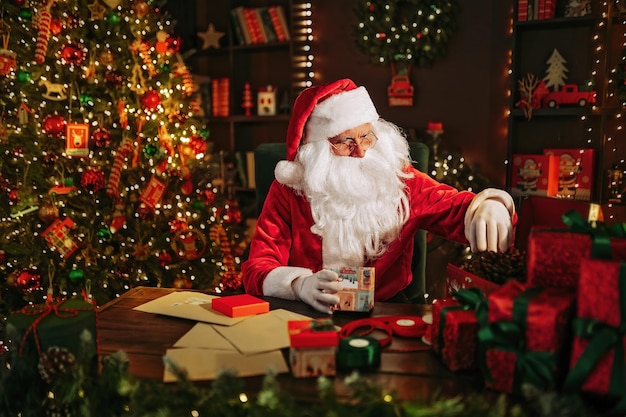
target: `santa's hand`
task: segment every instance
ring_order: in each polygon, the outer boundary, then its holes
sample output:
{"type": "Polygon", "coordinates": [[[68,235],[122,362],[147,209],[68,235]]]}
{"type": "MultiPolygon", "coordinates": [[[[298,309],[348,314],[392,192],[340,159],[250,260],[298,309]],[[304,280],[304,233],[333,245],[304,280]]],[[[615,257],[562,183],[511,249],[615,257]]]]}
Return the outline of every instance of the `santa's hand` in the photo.
{"type": "Polygon", "coordinates": [[[513,220],[515,216],[515,209],[513,200],[509,194],[505,191],[492,188],[487,188],[476,195],[470,204],[465,215],[465,235],[469,242],[473,252],[491,251],[496,252],[506,252],[512,244],[514,234],[513,227],[513,220]]]}
{"type": "Polygon", "coordinates": [[[338,273],[328,270],[321,270],[314,274],[306,276],[302,276],[296,279],[292,283],[292,288],[300,300],[310,305],[320,312],[327,313],[332,313],[331,306],[338,304],[340,300],[336,293],[342,289],[342,285],[338,280],[338,273]]]}

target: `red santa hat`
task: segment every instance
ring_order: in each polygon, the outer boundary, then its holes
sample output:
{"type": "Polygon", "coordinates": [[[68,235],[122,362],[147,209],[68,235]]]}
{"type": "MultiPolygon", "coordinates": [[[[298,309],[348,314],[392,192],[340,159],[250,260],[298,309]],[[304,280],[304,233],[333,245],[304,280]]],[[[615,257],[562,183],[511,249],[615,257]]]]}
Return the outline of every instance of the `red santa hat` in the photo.
{"type": "Polygon", "coordinates": [[[359,125],[376,121],[379,117],[375,107],[365,87],[357,87],[351,79],[342,79],[337,81],[305,89],[296,99],[288,128],[286,140],[287,150],[286,160],[280,161],[277,165],[275,171],[276,178],[281,184],[296,185],[302,178],[302,166],[294,161],[300,144],[326,140],[359,125]]]}

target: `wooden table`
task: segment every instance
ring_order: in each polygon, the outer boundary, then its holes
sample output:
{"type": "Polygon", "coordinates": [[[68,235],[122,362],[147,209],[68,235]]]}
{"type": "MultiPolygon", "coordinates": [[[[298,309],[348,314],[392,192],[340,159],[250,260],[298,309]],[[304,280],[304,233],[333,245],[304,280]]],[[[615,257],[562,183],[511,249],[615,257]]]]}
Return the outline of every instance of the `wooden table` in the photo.
{"type": "MultiPolygon", "coordinates": [[[[98,323],[99,357],[106,356],[122,349],[130,359],[129,373],[139,378],[162,380],[164,371],[162,357],[173,344],[195,325],[193,321],[137,311],[132,308],[177,290],[161,288],[137,287],[104,305],[99,310],[98,323]]],[[[390,346],[396,350],[405,349],[411,351],[398,353],[383,350],[380,367],[377,372],[367,374],[367,378],[393,391],[402,399],[429,399],[436,392],[446,395],[453,395],[480,390],[484,385],[478,372],[451,372],[444,367],[429,347],[420,340],[394,337],[390,346]]],[[[377,303],[372,313],[360,313],[338,312],[332,316],[334,323],[341,326],[353,320],[370,316],[407,315],[420,316],[431,310],[429,305],[377,303]]],[[[277,379],[281,386],[296,398],[306,399],[317,396],[317,378],[294,378],[289,374],[280,374],[277,379]]],[[[282,308],[313,317],[325,317],[304,303],[266,297],[271,309],[282,308]]],[[[342,373],[333,378],[338,395],[348,394],[342,373]]],[[[253,391],[261,388],[262,377],[245,378],[246,387],[253,391]]]]}

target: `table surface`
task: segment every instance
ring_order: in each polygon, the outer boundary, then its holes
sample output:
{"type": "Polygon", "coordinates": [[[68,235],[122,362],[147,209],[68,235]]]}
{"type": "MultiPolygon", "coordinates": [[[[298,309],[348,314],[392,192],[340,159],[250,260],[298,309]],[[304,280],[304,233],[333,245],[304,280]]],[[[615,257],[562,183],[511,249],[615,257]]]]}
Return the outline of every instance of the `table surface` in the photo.
{"type": "MultiPolygon", "coordinates": [[[[194,321],[137,311],[133,308],[177,290],[166,288],[136,287],[99,308],[98,319],[98,353],[100,358],[120,350],[125,352],[129,359],[129,372],[137,378],[162,380],[164,371],[163,357],[169,348],[195,325],[194,321]]],[[[454,395],[478,391],[484,386],[479,372],[451,372],[442,364],[429,347],[417,338],[394,337],[391,344],[383,350],[380,367],[376,372],[368,373],[365,377],[393,392],[402,399],[411,400],[417,399],[426,400],[432,398],[433,394],[454,395]]],[[[398,315],[421,316],[431,310],[429,305],[378,303],[370,313],[335,312],[332,317],[334,323],[340,327],[353,320],[369,317],[398,315]]],[[[287,373],[278,375],[277,379],[282,388],[291,393],[296,398],[310,398],[317,395],[317,378],[295,378],[287,373]]],[[[304,303],[266,297],[271,309],[282,308],[315,318],[328,317],[319,313],[304,303]]],[[[338,373],[333,379],[337,393],[341,396],[348,393],[344,380],[345,375],[338,373]]],[[[247,388],[253,391],[261,388],[263,376],[244,378],[247,388]]],[[[373,332],[374,337],[380,336],[373,332]]]]}

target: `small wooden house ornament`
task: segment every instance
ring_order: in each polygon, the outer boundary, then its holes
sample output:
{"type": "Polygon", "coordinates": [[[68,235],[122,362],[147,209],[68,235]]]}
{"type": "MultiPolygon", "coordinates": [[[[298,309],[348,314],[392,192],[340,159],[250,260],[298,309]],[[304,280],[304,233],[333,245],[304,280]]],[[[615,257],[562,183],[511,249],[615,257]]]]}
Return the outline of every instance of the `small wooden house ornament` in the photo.
{"type": "Polygon", "coordinates": [[[272,116],[276,115],[276,86],[268,85],[260,88],[257,95],[257,110],[259,116],[272,116]]]}

